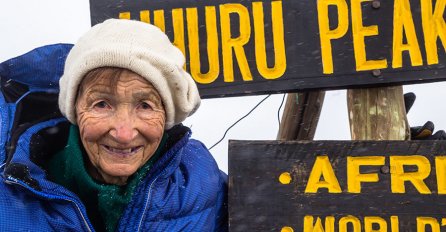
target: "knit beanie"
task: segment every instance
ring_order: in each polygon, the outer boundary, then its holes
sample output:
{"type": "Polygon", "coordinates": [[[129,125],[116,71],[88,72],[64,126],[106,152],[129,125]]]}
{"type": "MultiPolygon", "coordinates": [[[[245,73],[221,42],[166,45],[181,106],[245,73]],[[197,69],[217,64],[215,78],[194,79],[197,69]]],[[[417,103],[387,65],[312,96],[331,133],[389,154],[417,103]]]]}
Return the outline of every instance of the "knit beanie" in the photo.
{"type": "Polygon", "coordinates": [[[189,116],[193,114],[200,105],[200,98],[196,84],[190,75],[183,68],[185,58],[181,51],[172,44],[169,39],[159,28],[146,23],[130,20],[110,19],[92,27],[89,31],[80,38],[70,52],[66,60],[64,73],[60,80],[59,106],[62,113],[71,123],[76,124],[75,103],[79,85],[86,74],[93,69],[101,67],[116,67],[128,69],[140,75],[153,85],[160,95],[166,112],[166,119],[165,130],[169,129],[185,120],[189,116]]]}

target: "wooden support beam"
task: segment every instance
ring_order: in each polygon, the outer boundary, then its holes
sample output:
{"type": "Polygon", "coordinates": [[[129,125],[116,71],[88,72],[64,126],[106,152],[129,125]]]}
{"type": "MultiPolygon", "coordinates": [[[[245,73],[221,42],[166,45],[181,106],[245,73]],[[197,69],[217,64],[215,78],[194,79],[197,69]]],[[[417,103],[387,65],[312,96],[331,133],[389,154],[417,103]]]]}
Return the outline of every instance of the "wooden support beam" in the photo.
{"type": "Polygon", "coordinates": [[[278,140],[312,140],[314,136],[318,122],[324,99],[325,91],[313,91],[315,92],[293,93],[288,94],[283,114],[282,115],[282,119],[277,137],[278,140]]]}
{"type": "Polygon", "coordinates": [[[352,140],[410,140],[410,129],[407,120],[404,102],[403,91],[402,86],[394,86],[392,87],[373,88],[363,89],[349,89],[347,92],[347,96],[349,119],[351,135],[352,140]]]}

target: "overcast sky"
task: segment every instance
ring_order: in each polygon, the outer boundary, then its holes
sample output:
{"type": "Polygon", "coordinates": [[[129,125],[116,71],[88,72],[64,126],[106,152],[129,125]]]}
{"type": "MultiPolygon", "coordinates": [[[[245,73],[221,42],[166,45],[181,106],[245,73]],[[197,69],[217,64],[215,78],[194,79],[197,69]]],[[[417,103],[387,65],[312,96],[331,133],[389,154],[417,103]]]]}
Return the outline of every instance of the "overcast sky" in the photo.
{"type": "MultiPolygon", "coordinates": [[[[12,0],[0,0],[0,8],[2,12],[0,16],[0,62],[19,55],[40,46],[56,43],[75,43],[78,37],[90,28],[89,0],[42,0],[36,1],[12,0]]],[[[186,120],[184,124],[192,128],[194,138],[201,140],[206,146],[210,147],[222,137],[226,129],[234,122],[244,115],[266,96],[252,96],[250,97],[243,97],[203,100],[201,107],[193,116],[186,120]]],[[[277,113],[283,94],[278,94],[270,97],[248,117],[242,121],[229,132],[223,142],[211,150],[221,169],[226,172],[228,168],[227,155],[228,139],[257,140],[275,140],[278,129],[277,113]]],[[[433,121],[438,129],[446,129],[445,115],[446,85],[442,82],[430,84],[404,86],[405,92],[411,91],[416,93],[417,99],[408,117],[410,125],[421,125],[428,120],[433,121]]],[[[327,92],[319,124],[316,133],[316,139],[325,140],[350,140],[348,123],[345,90],[327,92]]]]}

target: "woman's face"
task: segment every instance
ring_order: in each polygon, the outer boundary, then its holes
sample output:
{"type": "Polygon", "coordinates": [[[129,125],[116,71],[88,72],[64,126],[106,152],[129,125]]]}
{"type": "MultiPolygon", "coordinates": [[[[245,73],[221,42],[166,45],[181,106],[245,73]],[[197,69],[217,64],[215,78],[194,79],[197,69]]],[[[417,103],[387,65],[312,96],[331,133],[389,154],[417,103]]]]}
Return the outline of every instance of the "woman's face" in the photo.
{"type": "Polygon", "coordinates": [[[116,87],[112,87],[106,72],[98,78],[87,79],[82,82],[76,104],[77,121],[80,131],[81,140],[86,151],[90,162],[87,167],[90,174],[94,178],[105,183],[121,185],[125,184],[128,178],[147,162],[154,153],[159,145],[163,135],[165,123],[165,113],[160,96],[152,85],[139,75],[125,69],[118,78],[116,87]]]}

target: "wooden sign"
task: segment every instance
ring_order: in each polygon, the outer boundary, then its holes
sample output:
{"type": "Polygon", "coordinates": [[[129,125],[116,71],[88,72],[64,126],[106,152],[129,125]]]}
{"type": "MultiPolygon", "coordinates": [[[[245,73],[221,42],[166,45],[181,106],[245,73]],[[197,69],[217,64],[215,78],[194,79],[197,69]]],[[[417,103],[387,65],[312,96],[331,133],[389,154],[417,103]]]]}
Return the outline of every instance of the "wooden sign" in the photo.
{"type": "Polygon", "coordinates": [[[132,19],[155,24],[168,34],[174,44],[186,55],[187,63],[186,68],[191,74],[198,85],[202,98],[321,89],[329,89],[441,81],[446,79],[446,49],[445,0],[391,0],[387,1],[351,0],[286,1],[278,0],[251,1],[243,0],[217,0],[213,1],[191,0],[90,0],[92,25],[110,18],[132,19]]]}
{"type": "Polygon", "coordinates": [[[229,213],[230,231],[333,232],[439,232],[446,230],[446,141],[374,141],[364,142],[340,141],[288,142],[272,141],[229,141],[229,213]]]}

